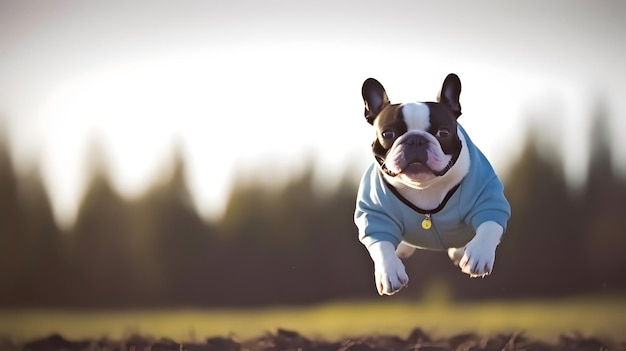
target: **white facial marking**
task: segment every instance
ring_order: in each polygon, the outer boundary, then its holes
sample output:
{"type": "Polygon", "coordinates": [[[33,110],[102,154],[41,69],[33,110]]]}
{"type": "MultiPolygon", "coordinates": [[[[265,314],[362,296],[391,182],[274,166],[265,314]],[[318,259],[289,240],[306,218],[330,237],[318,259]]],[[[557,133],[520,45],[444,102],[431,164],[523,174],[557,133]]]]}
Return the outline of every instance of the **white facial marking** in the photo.
{"type": "Polygon", "coordinates": [[[430,111],[427,105],[423,103],[406,103],[401,105],[403,116],[409,130],[418,130],[425,131],[429,129],[430,123],[430,111]]]}

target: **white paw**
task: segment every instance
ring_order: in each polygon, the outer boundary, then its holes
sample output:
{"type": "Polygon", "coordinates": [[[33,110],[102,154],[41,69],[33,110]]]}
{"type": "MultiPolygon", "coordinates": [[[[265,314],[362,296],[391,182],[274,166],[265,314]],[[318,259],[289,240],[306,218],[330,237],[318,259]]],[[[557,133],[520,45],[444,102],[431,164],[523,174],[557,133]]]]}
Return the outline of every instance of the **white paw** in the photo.
{"type": "Polygon", "coordinates": [[[495,260],[495,250],[490,250],[490,253],[486,250],[471,248],[468,243],[468,247],[466,247],[465,252],[459,263],[460,270],[473,278],[476,277],[483,277],[490,274],[492,271],[495,260]]]}
{"type": "Polygon", "coordinates": [[[398,257],[402,259],[406,259],[408,258],[415,252],[416,248],[407,244],[403,242],[401,242],[396,249],[396,253],[398,257]]]}
{"type": "Polygon", "coordinates": [[[400,259],[395,255],[386,258],[378,264],[375,264],[375,278],[377,290],[380,295],[393,295],[408,284],[409,279],[404,266],[400,259]]]}
{"type": "Polygon", "coordinates": [[[460,261],[462,258],[464,254],[465,250],[465,248],[449,248],[448,251],[448,255],[454,264],[454,265],[458,266],[460,265],[460,261]]]}
{"type": "Polygon", "coordinates": [[[377,290],[380,295],[392,295],[408,284],[408,276],[406,273],[405,268],[400,259],[396,254],[394,245],[389,242],[381,241],[375,243],[368,247],[369,252],[374,264],[374,273],[377,290]]]}
{"type": "Polygon", "coordinates": [[[494,222],[489,221],[482,224],[477,228],[475,237],[466,245],[463,256],[460,260],[459,266],[463,272],[473,277],[484,277],[492,272],[495,260],[495,253],[501,237],[503,230],[501,226],[494,222]]]}

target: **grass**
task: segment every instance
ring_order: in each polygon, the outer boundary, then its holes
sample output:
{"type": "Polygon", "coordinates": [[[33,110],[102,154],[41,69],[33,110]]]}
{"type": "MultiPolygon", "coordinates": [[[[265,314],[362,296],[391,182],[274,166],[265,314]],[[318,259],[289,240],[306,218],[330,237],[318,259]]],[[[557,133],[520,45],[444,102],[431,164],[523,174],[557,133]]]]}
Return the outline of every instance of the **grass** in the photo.
{"type": "Polygon", "coordinates": [[[375,334],[388,334],[404,337],[416,326],[435,336],[442,337],[464,332],[475,332],[481,334],[524,331],[527,336],[550,342],[555,342],[559,335],[579,332],[586,336],[593,335],[618,341],[626,341],[626,298],[578,298],[506,302],[498,301],[462,304],[434,298],[424,302],[409,302],[391,298],[381,298],[374,301],[342,302],[303,307],[278,307],[258,309],[197,309],[118,311],[16,310],[0,310],[0,336],[9,336],[18,342],[48,335],[57,332],[70,339],[101,338],[121,339],[132,334],[160,337],[168,337],[178,341],[198,341],[211,336],[233,336],[243,339],[260,336],[267,332],[275,332],[278,327],[297,331],[308,337],[335,340],[345,337],[375,334]]]}

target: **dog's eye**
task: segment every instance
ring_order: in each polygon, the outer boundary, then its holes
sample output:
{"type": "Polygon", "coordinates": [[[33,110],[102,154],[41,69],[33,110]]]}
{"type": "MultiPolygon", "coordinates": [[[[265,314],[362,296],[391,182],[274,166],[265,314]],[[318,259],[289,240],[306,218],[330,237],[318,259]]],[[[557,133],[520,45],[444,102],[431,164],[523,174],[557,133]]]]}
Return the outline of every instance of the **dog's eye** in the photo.
{"type": "Polygon", "coordinates": [[[435,136],[439,138],[444,138],[449,136],[450,134],[450,133],[449,129],[445,128],[442,128],[437,131],[435,136]]]}
{"type": "Polygon", "coordinates": [[[395,132],[391,130],[386,130],[381,133],[381,134],[383,138],[389,140],[395,138],[395,132]]]}

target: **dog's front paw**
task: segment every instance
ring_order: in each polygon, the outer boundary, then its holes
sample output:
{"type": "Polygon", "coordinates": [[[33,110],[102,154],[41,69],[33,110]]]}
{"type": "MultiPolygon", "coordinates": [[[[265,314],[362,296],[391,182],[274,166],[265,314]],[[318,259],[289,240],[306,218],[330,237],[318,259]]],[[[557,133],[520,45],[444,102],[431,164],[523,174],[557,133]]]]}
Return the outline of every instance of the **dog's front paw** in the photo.
{"type": "Polygon", "coordinates": [[[463,272],[473,277],[484,277],[492,272],[495,260],[495,253],[501,237],[503,230],[501,226],[494,222],[489,221],[482,224],[477,228],[475,237],[466,245],[463,256],[459,262],[459,266],[463,272]]]}
{"type": "Polygon", "coordinates": [[[468,244],[465,250],[465,252],[459,263],[460,270],[473,278],[478,277],[483,277],[490,274],[492,272],[495,260],[495,250],[476,249],[468,244]]]}
{"type": "Polygon", "coordinates": [[[379,295],[393,295],[408,284],[408,277],[403,264],[397,256],[393,255],[394,256],[387,257],[380,263],[375,265],[375,277],[376,285],[379,295]]]}
{"type": "Polygon", "coordinates": [[[405,268],[401,261],[396,254],[394,245],[391,242],[381,241],[372,244],[368,249],[374,264],[374,271],[377,290],[380,295],[392,295],[408,284],[408,276],[406,273],[405,268]]]}

